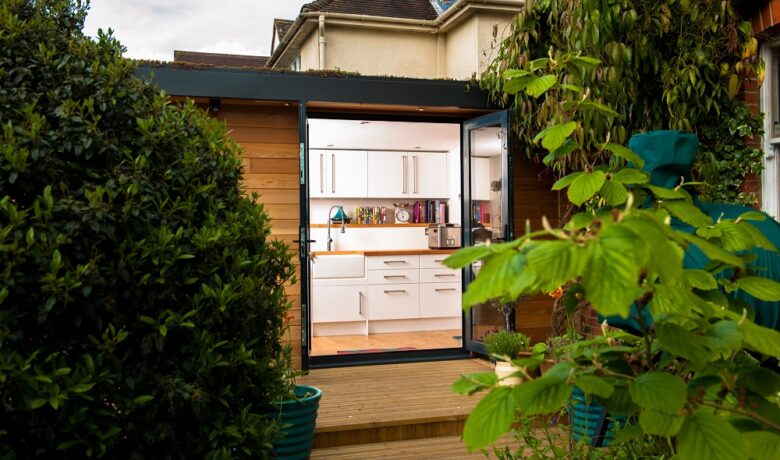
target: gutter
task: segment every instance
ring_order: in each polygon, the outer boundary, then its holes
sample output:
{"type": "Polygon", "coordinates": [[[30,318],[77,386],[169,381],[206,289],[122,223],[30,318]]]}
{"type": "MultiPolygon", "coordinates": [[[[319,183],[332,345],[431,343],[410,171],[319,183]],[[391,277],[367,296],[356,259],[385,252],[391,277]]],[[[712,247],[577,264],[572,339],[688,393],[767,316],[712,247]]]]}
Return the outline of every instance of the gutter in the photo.
{"type": "Polygon", "coordinates": [[[470,9],[486,9],[515,12],[518,7],[525,5],[525,1],[519,2],[515,0],[460,0],[435,20],[425,20],[362,15],[342,13],[316,12],[310,12],[300,13],[284,37],[273,51],[267,63],[267,67],[273,67],[287,52],[289,46],[297,41],[302,30],[307,22],[317,21],[324,29],[324,20],[336,23],[353,23],[358,22],[367,27],[381,28],[414,32],[425,32],[434,34],[438,32],[444,32],[450,29],[456,20],[470,9]]]}

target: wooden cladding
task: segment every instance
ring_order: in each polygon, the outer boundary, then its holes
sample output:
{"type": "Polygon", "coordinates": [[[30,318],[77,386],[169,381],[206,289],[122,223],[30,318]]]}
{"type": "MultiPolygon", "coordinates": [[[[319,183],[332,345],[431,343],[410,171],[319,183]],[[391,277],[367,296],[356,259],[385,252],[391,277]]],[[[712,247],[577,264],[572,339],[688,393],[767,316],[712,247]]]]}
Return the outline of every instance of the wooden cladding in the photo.
{"type": "MultiPolygon", "coordinates": [[[[273,105],[241,105],[227,104],[223,101],[222,108],[215,116],[225,122],[231,138],[244,149],[244,188],[247,195],[258,194],[256,201],[263,205],[272,220],[272,238],[288,243],[298,265],[297,246],[292,240],[297,240],[300,223],[298,107],[286,107],[281,104],[273,105]]],[[[292,305],[290,327],[287,339],[293,346],[293,364],[299,369],[301,365],[301,315],[300,268],[296,270],[297,283],[284,285],[288,300],[292,305]]]]}

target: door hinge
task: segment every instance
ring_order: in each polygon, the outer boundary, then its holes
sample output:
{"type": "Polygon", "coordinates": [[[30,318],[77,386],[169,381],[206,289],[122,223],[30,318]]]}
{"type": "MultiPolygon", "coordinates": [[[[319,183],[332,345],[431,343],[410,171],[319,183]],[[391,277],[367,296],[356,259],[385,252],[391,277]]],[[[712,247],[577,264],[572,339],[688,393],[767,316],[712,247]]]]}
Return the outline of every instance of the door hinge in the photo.
{"type": "Polygon", "coordinates": [[[305,145],[304,143],[300,143],[299,159],[300,167],[300,184],[303,185],[305,184],[305,145]]]}

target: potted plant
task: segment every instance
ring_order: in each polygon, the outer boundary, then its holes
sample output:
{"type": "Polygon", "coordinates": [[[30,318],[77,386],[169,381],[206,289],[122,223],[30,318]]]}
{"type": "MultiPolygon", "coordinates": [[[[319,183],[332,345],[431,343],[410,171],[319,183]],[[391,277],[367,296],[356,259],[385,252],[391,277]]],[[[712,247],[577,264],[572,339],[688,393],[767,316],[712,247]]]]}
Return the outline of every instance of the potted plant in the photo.
{"type": "Polygon", "coordinates": [[[524,368],[513,363],[512,360],[518,358],[524,353],[528,355],[530,340],[528,336],[521,333],[502,330],[487,335],[484,339],[485,347],[491,358],[496,360],[495,372],[499,380],[499,384],[508,386],[520,384],[523,380],[522,377],[517,375],[525,372],[524,368]]]}

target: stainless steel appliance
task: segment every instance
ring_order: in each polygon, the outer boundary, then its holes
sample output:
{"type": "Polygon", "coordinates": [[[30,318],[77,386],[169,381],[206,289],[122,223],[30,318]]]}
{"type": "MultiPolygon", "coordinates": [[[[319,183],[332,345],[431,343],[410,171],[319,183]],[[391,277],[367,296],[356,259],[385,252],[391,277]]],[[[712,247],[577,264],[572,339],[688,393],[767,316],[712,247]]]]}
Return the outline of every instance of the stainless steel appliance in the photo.
{"type": "Polygon", "coordinates": [[[428,244],[429,248],[434,249],[461,248],[461,228],[459,225],[451,224],[432,224],[426,228],[425,233],[428,237],[428,244]]]}

